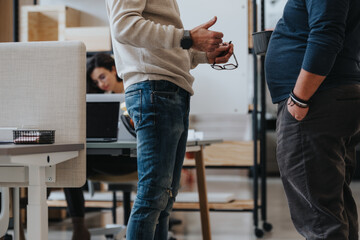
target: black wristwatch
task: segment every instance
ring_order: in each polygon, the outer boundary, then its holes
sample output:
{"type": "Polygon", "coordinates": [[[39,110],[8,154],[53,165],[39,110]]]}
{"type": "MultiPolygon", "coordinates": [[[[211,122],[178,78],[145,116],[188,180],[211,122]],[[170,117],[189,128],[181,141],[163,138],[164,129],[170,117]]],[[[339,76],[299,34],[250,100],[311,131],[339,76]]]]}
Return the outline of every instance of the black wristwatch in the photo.
{"type": "Polygon", "coordinates": [[[190,49],[192,47],[193,43],[190,33],[190,31],[188,30],[184,30],[184,33],[182,38],[180,44],[183,49],[190,49]]]}

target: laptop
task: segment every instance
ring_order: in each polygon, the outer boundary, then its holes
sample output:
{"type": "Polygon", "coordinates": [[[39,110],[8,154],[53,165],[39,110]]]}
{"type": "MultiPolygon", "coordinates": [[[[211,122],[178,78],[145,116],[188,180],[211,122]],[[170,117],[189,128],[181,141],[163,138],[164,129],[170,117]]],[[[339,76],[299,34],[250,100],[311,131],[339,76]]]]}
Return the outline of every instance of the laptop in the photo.
{"type": "Polygon", "coordinates": [[[120,94],[86,94],[86,107],[87,111],[86,118],[86,142],[112,142],[117,141],[118,133],[118,126],[120,106],[121,99],[120,94]]]}

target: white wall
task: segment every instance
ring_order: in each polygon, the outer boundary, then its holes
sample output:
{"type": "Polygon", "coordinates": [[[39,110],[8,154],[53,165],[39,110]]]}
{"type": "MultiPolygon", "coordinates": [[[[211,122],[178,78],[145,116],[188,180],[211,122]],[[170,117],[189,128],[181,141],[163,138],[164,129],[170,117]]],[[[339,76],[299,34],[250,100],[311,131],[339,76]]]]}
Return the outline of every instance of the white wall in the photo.
{"type": "Polygon", "coordinates": [[[282,16],[283,10],[287,0],[268,0],[266,1],[265,2],[265,28],[267,29],[271,29],[275,28],[276,24],[278,21],[282,16]]]}
{"type": "MultiPolygon", "coordinates": [[[[221,71],[214,70],[208,64],[199,66],[191,72],[195,78],[194,88],[195,94],[192,99],[191,114],[206,114],[210,113],[227,114],[231,113],[236,114],[247,114],[249,101],[248,92],[248,47],[247,0],[224,0],[220,1],[210,0],[179,0],[178,3],[185,29],[191,29],[209,20],[214,16],[218,16],[218,21],[210,30],[220,31],[224,33],[224,41],[233,41],[235,48],[235,52],[239,65],[238,69],[230,71],[225,70],[221,71]]],[[[234,63],[233,57],[229,62],[234,63]]]]}

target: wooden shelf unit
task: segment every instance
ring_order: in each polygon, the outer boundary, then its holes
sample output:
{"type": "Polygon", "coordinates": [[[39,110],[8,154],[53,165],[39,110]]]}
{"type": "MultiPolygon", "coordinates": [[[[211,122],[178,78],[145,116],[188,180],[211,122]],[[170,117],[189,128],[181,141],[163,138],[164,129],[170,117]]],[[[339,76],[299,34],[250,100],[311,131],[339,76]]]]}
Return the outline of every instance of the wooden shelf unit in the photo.
{"type": "MultiPolygon", "coordinates": [[[[209,203],[209,207],[211,211],[251,211],[254,206],[253,200],[237,200],[226,203],[209,203]]],[[[85,201],[85,208],[112,208],[113,203],[110,199],[109,201],[85,201]]],[[[173,209],[176,210],[199,210],[199,203],[183,202],[175,202],[173,209]]],[[[47,203],[50,208],[66,208],[67,204],[65,200],[48,200],[47,203]]],[[[117,200],[117,207],[122,207],[122,202],[117,200]]]]}
{"type": "MultiPolygon", "coordinates": [[[[246,168],[248,167],[252,167],[254,163],[253,160],[253,141],[226,141],[217,144],[213,144],[204,148],[204,159],[205,167],[242,167],[246,168]]],[[[194,159],[185,158],[184,163],[184,167],[192,167],[196,165],[194,159]]],[[[258,161],[259,164],[259,158],[258,161]]]]}
{"type": "Polygon", "coordinates": [[[13,40],[13,10],[12,1],[10,0],[0,0],[0,30],[1,28],[0,35],[0,42],[12,42],[13,40]]]}
{"type": "Polygon", "coordinates": [[[25,6],[21,7],[21,12],[20,17],[21,21],[20,30],[21,35],[20,38],[22,42],[31,41],[61,41],[65,40],[65,29],[68,27],[74,27],[79,26],[80,22],[80,12],[76,10],[69,7],[63,6],[47,6],[37,5],[35,6],[25,6]]]}
{"type": "Polygon", "coordinates": [[[62,41],[75,40],[84,42],[85,45],[88,52],[105,51],[111,51],[111,45],[110,30],[108,26],[90,27],[80,26],[81,11],[65,6],[26,5],[21,7],[20,22],[20,41],[24,42],[31,41],[62,41]]]}

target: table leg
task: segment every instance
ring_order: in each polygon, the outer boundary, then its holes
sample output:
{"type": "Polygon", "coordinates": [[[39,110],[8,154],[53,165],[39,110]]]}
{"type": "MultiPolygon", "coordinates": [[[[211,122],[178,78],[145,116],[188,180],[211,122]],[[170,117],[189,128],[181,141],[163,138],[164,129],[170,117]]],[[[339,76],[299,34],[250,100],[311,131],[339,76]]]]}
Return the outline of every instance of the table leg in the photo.
{"type": "Polygon", "coordinates": [[[206,240],[211,240],[211,231],[209,213],[209,209],[207,197],[206,179],[205,176],[205,167],[203,157],[203,148],[202,146],[199,152],[198,150],[195,154],[196,170],[198,189],[199,198],[199,202],[201,218],[202,231],[203,239],[206,240]]]}
{"type": "Polygon", "coordinates": [[[45,170],[45,166],[29,166],[29,180],[28,195],[27,218],[27,231],[29,240],[48,240],[48,208],[46,200],[45,170]]]}
{"type": "Polygon", "coordinates": [[[13,190],[13,211],[14,229],[14,240],[19,240],[20,238],[20,200],[20,191],[19,187],[14,187],[13,190]]]}
{"type": "Polygon", "coordinates": [[[9,219],[9,188],[7,187],[0,187],[1,197],[0,202],[1,200],[0,219],[0,237],[4,236],[6,233],[8,227],[9,219]]]}

